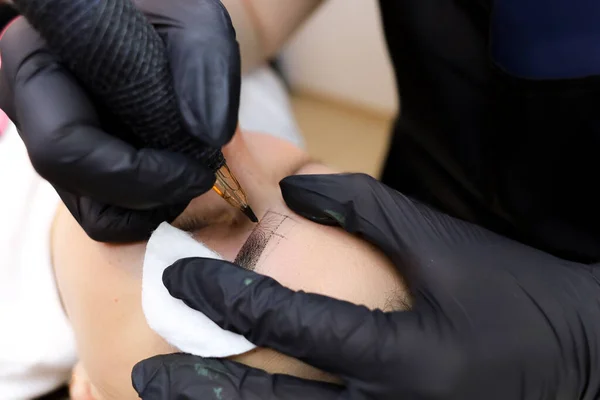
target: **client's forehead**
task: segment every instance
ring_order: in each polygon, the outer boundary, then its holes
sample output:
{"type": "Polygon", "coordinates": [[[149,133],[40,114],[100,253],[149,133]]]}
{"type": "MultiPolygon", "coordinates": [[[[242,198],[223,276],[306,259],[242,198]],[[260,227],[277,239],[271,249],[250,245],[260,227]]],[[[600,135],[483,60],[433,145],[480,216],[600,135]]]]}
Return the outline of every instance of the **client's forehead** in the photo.
{"type": "Polygon", "coordinates": [[[320,225],[302,218],[290,212],[289,214],[270,213],[264,226],[256,229],[247,243],[248,249],[240,251],[235,261],[262,274],[270,276],[291,289],[322,294],[365,305],[371,308],[389,309],[390,299],[404,298],[406,293],[401,279],[393,264],[374,247],[338,228],[320,225]]]}

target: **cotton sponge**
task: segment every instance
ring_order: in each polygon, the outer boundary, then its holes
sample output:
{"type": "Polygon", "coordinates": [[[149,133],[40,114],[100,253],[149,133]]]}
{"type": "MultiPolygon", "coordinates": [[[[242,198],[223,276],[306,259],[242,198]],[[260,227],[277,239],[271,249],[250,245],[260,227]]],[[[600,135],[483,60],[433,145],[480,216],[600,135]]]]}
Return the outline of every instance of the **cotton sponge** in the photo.
{"type": "Polygon", "coordinates": [[[183,301],[171,297],[162,280],[163,271],[177,260],[189,257],[198,257],[222,259],[220,255],[186,233],[164,222],[155,230],[147,244],[143,267],[142,294],[142,307],[147,322],[151,329],[173,346],[183,352],[204,357],[212,357],[221,358],[240,354],[251,350],[256,347],[242,336],[221,328],[203,314],[187,306],[183,301]]]}

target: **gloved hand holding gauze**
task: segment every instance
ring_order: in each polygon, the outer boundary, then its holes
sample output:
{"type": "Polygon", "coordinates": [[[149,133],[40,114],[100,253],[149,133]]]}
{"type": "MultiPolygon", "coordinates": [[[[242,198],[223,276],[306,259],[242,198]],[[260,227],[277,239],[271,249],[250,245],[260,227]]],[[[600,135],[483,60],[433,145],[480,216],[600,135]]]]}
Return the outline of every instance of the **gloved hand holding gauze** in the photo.
{"type": "Polygon", "coordinates": [[[247,352],[256,347],[242,336],[220,328],[211,320],[203,314],[187,306],[183,301],[173,298],[163,284],[162,279],[163,271],[179,259],[190,257],[197,257],[222,259],[221,256],[193,238],[189,234],[163,222],[152,234],[147,244],[143,267],[142,296],[142,305],[146,320],[151,329],[157,333],[170,344],[183,352],[204,357],[212,357],[223,358],[247,352]]]}

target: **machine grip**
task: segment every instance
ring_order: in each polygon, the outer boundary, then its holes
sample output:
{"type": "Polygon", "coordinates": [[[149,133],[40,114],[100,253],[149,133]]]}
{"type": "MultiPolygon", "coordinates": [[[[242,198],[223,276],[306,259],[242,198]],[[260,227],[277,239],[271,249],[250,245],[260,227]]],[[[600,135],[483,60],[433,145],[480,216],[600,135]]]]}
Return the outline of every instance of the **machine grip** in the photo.
{"type": "Polygon", "coordinates": [[[168,150],[184,154],[204,163],[215,171],[225,163],[221,150],[210,148],[183,129],[174,91],[164,43],[152,25],[130,0],[13,0],[20,12],[41,35],[60,59],[92,95],[98,101],[123,124],[128,127],[140,146],[168,150]]]}

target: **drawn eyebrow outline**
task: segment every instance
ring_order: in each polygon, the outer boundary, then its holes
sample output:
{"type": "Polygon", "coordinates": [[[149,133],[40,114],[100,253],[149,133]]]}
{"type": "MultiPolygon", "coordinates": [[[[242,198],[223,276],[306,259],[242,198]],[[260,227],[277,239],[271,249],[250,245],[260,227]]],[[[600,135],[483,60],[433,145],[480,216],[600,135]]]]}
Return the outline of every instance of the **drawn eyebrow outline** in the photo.
{"type": "Polygon", "coordinates": [[[281,238],[283,237],[277,233],[278,228],[289,218],[289,216],[272,211],[267,211],[263,218],[252,232],[238,253],[235,258],[234,263],[248,270],[253,271],[259,259],[267,245],[274,236],[281,238]]]}

